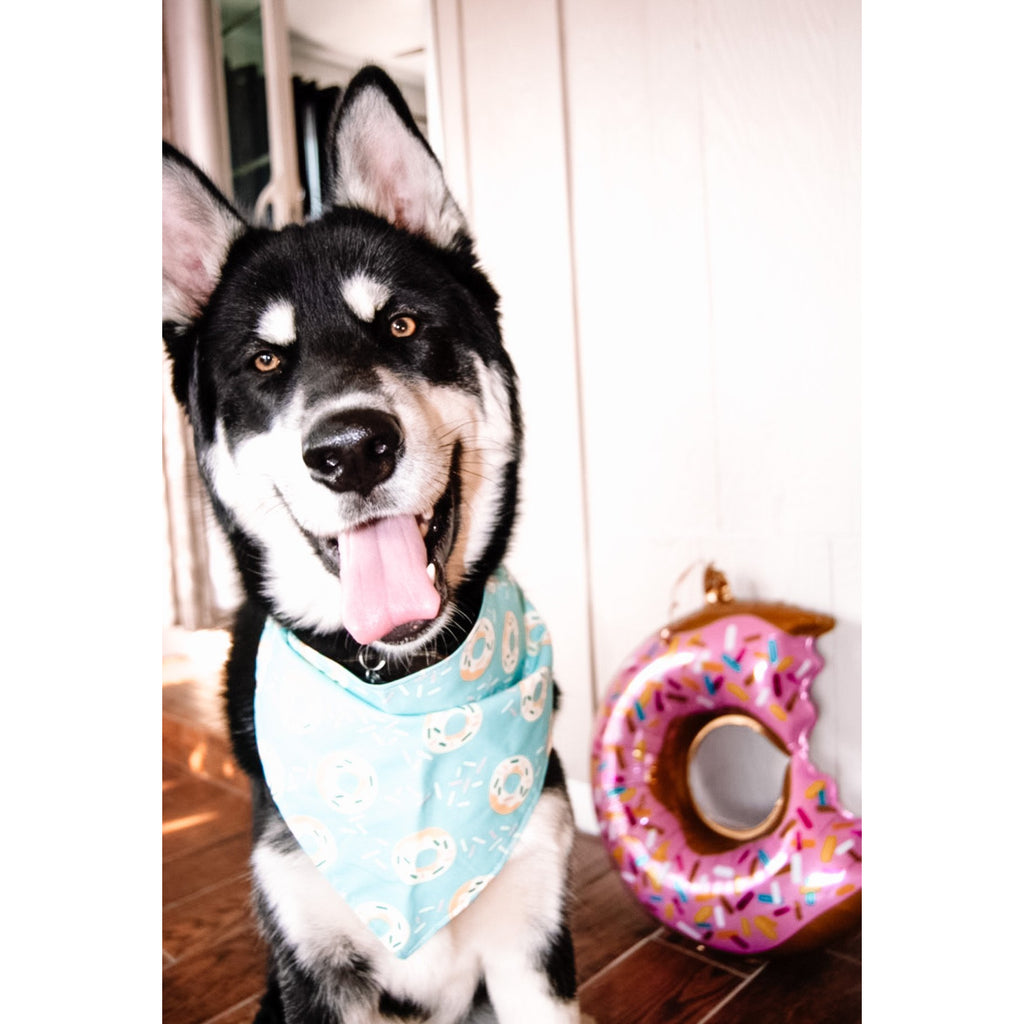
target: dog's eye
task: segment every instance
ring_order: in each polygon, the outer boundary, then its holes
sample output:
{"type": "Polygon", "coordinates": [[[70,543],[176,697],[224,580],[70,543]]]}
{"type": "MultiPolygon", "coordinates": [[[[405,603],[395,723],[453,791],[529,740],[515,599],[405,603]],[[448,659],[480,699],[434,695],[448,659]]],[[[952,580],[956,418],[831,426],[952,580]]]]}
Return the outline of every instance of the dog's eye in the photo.
{"type": "Polygon", "coordinates": [[[257,370],[262,373],[268,373],[277,370],[281,364],[281,359],[275,353],[268,351],[258,353],[254,360],[254,365],[257,370]]]}
{"type": "Polygon", "coordinates": [[[402,315],[391,320],[390,325],[390,331],[393,337],[405,339],[413,336],[416,332],[418,326],[416,321],[411,317],[407,315],[402,315]]]}

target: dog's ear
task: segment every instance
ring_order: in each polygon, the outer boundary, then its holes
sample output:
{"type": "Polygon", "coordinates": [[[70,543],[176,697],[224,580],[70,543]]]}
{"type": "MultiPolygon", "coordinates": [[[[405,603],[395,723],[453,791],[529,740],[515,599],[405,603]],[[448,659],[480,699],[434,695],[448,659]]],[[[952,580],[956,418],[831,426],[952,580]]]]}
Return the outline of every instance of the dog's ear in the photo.
{"type": "Polygon", "coordinates": [[[232,243],[245,229],[245,223],[209,179],[188,160],[165,142],[163,156],[163,320],[165,324],[187,325],[195,320],[203,310],[219,279],[222,266],[232,243]]]}
{"type": "Polygon", "coordinates": [[[367,210],[412,233],[423,235],[441,248],[457,248],[469,243],[469,231],[464,216],[447,188],[440,165],[416,125],[408,107],[392,80],[380,68],[366,67],[352,79],[335,114],[330,133],[328,151],[331,161],[331,199],[335,205],[356,207],[367,210]]]}

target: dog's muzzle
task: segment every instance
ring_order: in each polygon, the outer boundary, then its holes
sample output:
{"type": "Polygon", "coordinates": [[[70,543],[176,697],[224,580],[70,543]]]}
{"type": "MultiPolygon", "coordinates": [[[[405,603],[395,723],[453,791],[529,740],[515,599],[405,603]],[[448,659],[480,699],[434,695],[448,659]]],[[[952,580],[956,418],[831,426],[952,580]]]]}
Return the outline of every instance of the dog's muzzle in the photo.
{"type": "MultiPolygon", "coordinates": [[[[360,643],[408,643],[427,631],[447,601],[446,564],[457,526],[456,491],[458,452],[455,448],[448,488],[430,511],[389,515],[364,522],[333,537],[309,537],[328,569],[339,574],[342,589],[341,616],[346,630],[360,643]]],[[[356,408],[328,414],[314,423],[303,440],[302,458],[312,479],[338,494],[357,494],[363,499],[393,476],[406,446],[401,424],[393,415],[375,408],[356,408]]]]}

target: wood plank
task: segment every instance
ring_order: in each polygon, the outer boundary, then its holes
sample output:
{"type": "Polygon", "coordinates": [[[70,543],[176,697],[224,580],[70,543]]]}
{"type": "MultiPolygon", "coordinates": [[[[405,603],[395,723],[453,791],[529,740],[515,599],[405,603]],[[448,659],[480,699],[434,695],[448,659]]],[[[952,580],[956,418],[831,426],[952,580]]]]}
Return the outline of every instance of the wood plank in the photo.
{"type": "Polygon", "coordinates": [[[218,784],[196,777],[184,777],[177,780],[165,780],[163,796],[163,854],[165,862],[189,852],[237,835],[248,835],[250,830],[250,806],[247,798],[218,784]]]}
{"type": "Polygon", "coordinates": [[[862,955],[862,931],[858,928],[856,931],[827,943],[826,948],[829,952],[855,961],[860,964],[862,955]]]}
{"type": "Polygon", "coordinates": [[[163,757],[165,762],[184,766],[192,774],[217,781],[247,795],[250,785],[247,777],[236,765],[229,741],[221,730],[212,731],[206,727],[177,719],[165,714],[163,718],[163,757]]]}
{"type": "Polygon", "coordinates": [[[586,886],[611,869],[612,862],[600,837],[577,832],[574,844],[571,863],[571,875],[573,886],[577,892],[581,892],[586,886]]]}
{"type": "Polygon", "coordinates": [[[624,958],[580,987],[581,1009],[602,1024],[692,1024],[701,1020],[727,997],[746,982],[706,961],[686,954],[653,938],[638,946],[624,958]]]}
{"type": "Polygon", "coordinates": [[[834,955],[825,950],[819,950],[811,953],[774,960],[728,1003],[727,1011],[711,1019],[713,1023],[719,1021],[730,1024],[860,1024],[862,1008],[861,965],[848,959],[834,955]]]}
{"type": "Polygon", "coordinates": [[[570,926],[574,939],[578,980],[583,981],[589,979],[644,938],[652,936],[658,929],[657,923],[626,890],[617,874],[607,873],[591,883],[580,895],[570,914],[570,926]]]}
{"type": "Polygon", "coordinates": [[[210,1020],[207,1024],[252,1024],[258,1010],[260,999],[256,997],[230,1009],[210,1020]]]}
{"type": "Polygon", "coordinates": [[[658,936],[659,941],[689,955],[704,959],[717,966],[741,976],[748,977],[760,970],[768,961],[763,957],[734,954],[727,951],[722,951],[695,941],[679,933],[671,931],[666,928],[658,936]]]}
{"type": "Polygon", "coordinates": [[[163,916],[163,950],[174,962],[203,949],[211,947],[237,932],[253,928],[253,920],[250,904],[250,881],[247,873],[164,907],[163,916]]]}
{"type": "Polygon", "coordinates": [[[214,731],[225,732],[225,709],[219,681],[208,682],[188,676],[171,681],[174,677],[168,667],[169,658],[164,659],[164,681],[162,689],[162,707],[165,715],[214,731]]]}
{"type": "Polygon", "coordinates": [[[187,957],[164,969],[163,978],[163,1024],[201,1024],[239,1003],[262,994],[265,986],[265,952],[254,929],[247,929],[228,937],[213,947],[187,957]]]}
{"type": "Polygon", "coordinates": [[[166,906],[239,876],[248,876],[251,841],[248,831],[219,842],[202,846],[165,861],[163,873],[163,902],[166,906]]]}

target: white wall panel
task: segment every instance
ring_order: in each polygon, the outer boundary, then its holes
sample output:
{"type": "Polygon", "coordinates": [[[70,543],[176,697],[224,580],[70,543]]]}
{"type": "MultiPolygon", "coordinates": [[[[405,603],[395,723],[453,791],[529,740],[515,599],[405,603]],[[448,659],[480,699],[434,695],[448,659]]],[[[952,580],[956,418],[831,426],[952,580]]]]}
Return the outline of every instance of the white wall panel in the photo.
{"type": "Polygon", "coordinates": [[[686,5],[664,5],[666,14],[682,24],[663,24],[649,4],[567,2],[564,9],[580,340],[591,544],[596,665],[601,691],[628,650],[665,621],[674,582],[687,564],[677,559],[678,540],[689,533],[707,534],[715,527],[716,464],[714,454],[713,353],[709,343],[709,313],[700,137],[700,104],[691,12],[686,5]]]}
{"type": "Polygon", "coordinates": [[[572,271],[558,27],[554,0],[523,0],[514,5],[438,3],[436,26],[445,139],[462,134],[468,183],[467,196],[482,263],[501,294],[505,341],[519,372],[527,443],[520,519],[509,565],[548,623],[554,638],[554,670],[564,695],[554,737],[571,776],[587,779],[593,684],[589,643],[587,568],[576,362],[572,271]],[[447,94],[455,82],[465,87],[449,109],[447,94]],[[461,109],[461,120],[449,123],[449,112],[461,109]]]}
{"type": "Polygon", "coordinates": [[[780,533],[856,533],[859,529],[859,436],[858,339],[857,236],[849,233],[849,207],[859,201],[851,182],[858,160],[845,131],[844,104],[856,103],[858,81],[842,81],[838,55],[848,43],[834,16],[844,3],[815,0],[720,0],[699,5],[697,32],[701,42],[711,299],[717,372],[721,526],[727,531],[743,531],[756,520],[767,537],[780,533]]]}
{"type": "Polygon", "coordinates": [[[793,603],[836,616],[837,628],[819,642],[827,663],[812,692],[821,714],[810,745],[819,766],[837,776],[843,801],[856,811],[860,798],[859,4],[854,0],[535,0],[514,5],[437,0],[440,78],[459,89],[451,120],[444,94],[445,132],[461,136],[472,212],[486,264],[505,298],[507,339],[521,371],[530,441],[520,536],[513,566],[552,622],[559,675],[569,694],[558,737],[573,777],[586,779],[590,723],[588,675],[602,693],[627,652],[671,616],[698,607],[703,566],[712,559],[728,574],[738,597],[793,603]],[[676,591],[679,574],[698,565],[676,591]]]}
{"type": "Polygon", "coordinates": [[[860,438],[859,325],[859,42],[858,5],[844,0],[726,0],[700,4],[697,31],[701,42],[704,107],[709,271],[717,379],[721,533],[752,536],[765,546],[795,541],[799,560],[789,581],[763,574],[761,584],[778,584],[777,597],[806,604],[837,617],[837,628],[818,643],[827,663],[812,692],[820,714],[810,745],[817,764],[837,777],[844,802],[860,809],[860,590],[859,581],[860,438]]]}

